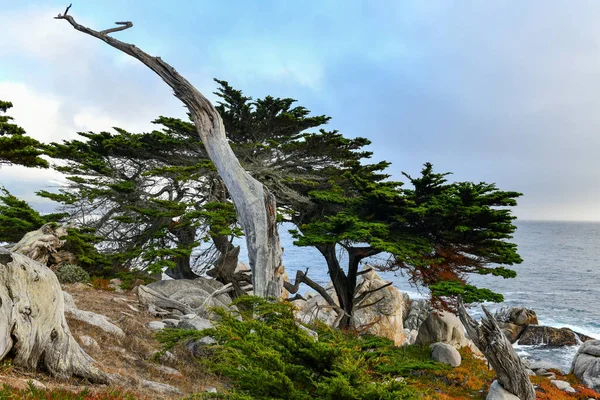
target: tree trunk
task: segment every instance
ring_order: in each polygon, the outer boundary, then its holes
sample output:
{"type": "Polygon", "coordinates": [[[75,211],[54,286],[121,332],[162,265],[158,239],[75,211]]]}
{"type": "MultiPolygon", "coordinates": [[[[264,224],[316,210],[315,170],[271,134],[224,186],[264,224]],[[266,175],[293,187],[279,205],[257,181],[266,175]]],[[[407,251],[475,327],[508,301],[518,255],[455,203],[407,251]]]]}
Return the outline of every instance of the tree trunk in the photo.
{"type": "Polygon", "coordinates": [[[93,360],[80,347],[71,334],[64,316],[64,301],[61,287],[54,273],[47,267],[23,255],[0,248],[0,360],[10,356],[15,366],[29,369],[44,368],[53,376],[64,379],[75,376],[87,379],[93,382],[108,383],[108,378],[104,373],[93,365],[93,360]]]}
{"type": "Polygon", "coordinates": [[[228,142],[222,120],[217,110],[201,93],[171,66],[158,57],[153,57],[131,44],[125,43],[111,37],[110,33],[129,28],[134,25],[130,22],[118,22],[119,27],[100,31],[96,31],[79,24],[68,14],[69,6],[63,15],[59,15],[56,19],[65,19],[78,31],[88,34],[137,59],[161,77],[174,90],[174,95],[187,106],[198,132],[210,158],[224,182],[236,207],[239,219],[246,237],[250,267],[252,271],[254,294],[263,297],[271,296],[277,298],[281,297],[283,268],[281,262],[282,253],[276,223],[276,204],[274,196],[259,182],[250,176],[239,163],[228,142]]]}
{"type": "Polygon", "coordinates": [[[458,311],[461,321],[465,327],[469,337],[477,347],[485,356],[489,363],[496,373],[500,384],[507,391],[513,394],[522,400],[535,400],[536,396],[535,389],[530,381],[524,365],[522,361],[515,352],[510,342],[502,332],[493,316],[483,305],[482,308],[486,316],[482,318],[480,325],[467,313],[462,300],[459,296],[458,301],[458,311]]]}
{"type": "MultiPolygon", "coordinates": [[[[198,277],[192,270],[191,265],[191,255],[183,255],[174,257],[175,267],[167,269],[165,272],[168,276],[174,279],[194,279],[198,277]]],[[[186,249],[192,246],[195,241],[196,233],[196,229],[191,225],[184,223],[182,227],[181,224],[169,229],[171,233],[177,237],[178,247],[186,249]]]]}
{"type": "Polygon", "coordinates": [[[319,246],[318,248],[325,258],[328,266],[329,275],[335,290],[342,313],[338,327],[341,329],[347,329],[352,328],[352,316],[355,285],[352,287],[347,276],[341,267],[337,258],[335,245],[327,245],[325,246],[319,246]]]}

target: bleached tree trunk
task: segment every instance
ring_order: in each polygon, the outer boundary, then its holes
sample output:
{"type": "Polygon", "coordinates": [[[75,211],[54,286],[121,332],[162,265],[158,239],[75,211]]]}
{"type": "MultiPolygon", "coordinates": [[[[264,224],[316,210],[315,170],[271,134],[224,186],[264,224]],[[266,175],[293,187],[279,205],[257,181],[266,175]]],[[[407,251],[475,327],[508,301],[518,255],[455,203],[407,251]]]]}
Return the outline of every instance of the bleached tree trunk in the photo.
{"type": "Polygon", "coordinates": [[[80,347],[71,334],[64,316],[64,301],[61,287],[54,273],[47,267],[23,255],[9,251],[0,247],[0,361],[10,354],[15,366],[32,369],[42,366],[52,375],[64,379],[74,376],[82,377],[93,382],[108,383],[107,375],[93,365],[93,360],[80,347]]]}
{"type": "Polygon", "coordinates": [[[158,57],[151,56],[133,45],[113,38],[108,34],[130,28],[134,25],[130,22],[115,22],[121,26],[101,31],[96,31],[79,24],[68,13],[70,5],[63,15],[59,14],[55,19],[65,19],[77,30],[97,38],[117,49],[137,59],[161,77],[174,90],[174,95],[187,106],[198,132],[210,158],[224,182],[236,207],[239,220],[246,237],[250,266],[252,270],[254,293],[262,297],[270,296],[280,298],[282,290],[282,278],[283,268],[281,262],[282,253],[276,223],[276,206],[275,197],[259,182],[244,170],[232,150],[227,140],[222,119],[213,105],[190,83],[171,66],[158,57]]]}
{"type": "Polygon", "coordinates": [[[536,395],[535,390],[528,376],[525,366],[520,358],[515,352],[510,342],[499,327],[494,317],[486,308],[481,306],[486,316],[482,318],[481,323],[477,323],[467,312],[460,296],[458,299],[458,314],[463,325],[464,325],[469,337],[477,347],[485,356],[489,363],[496,373],[500,384],[505,390],[513,394],[522,400],[536,400],[536,395]]]}

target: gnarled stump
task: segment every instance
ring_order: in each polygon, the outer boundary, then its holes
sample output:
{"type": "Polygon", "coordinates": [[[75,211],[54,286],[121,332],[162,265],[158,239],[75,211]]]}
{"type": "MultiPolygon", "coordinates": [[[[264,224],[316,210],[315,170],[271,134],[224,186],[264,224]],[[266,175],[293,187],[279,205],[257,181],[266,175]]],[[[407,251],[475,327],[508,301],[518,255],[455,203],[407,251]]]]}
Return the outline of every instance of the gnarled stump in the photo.
{"type": "Polygon", "coordinates": [[[93,360],[80,347],[71,334],[64,316],[64,299],[58,280],[50,269],[23,255],[0,248],[0,361],[6,357],[12,357],[14,366],[32,369],[42,366],[52,375],[59,378],[67,378],[74,376],[85,378],[93,382],[108,383],[107,375],[93,365],[93,360]]]}
{"type": "Polygon", "coordinates": [[[42,264],[47,265],[51,256],[57,253],[63,243],[60,238],[61,237],[67,234],[65,227],[54,228],[52,224],[50,223],[44,225],[37,230],[29,232],[23,236],[23,238],[11,248],[12,251],[22,254],[42,264]]]}
{"type": "Polygon", "coordinates": [[[458,310],[459,316],[470,338],[481,352],[482,351],[489,363],[496,373],[500,384],[505,390],[515,395],[522,400],[536,400],[535,390],[529,379],[525,366],[522,361],[515,352],[510,342],[498,325],[494,317],[483,305],[482,308],[486,316],[482,318],[481,324],[477,323],[467,312],[460,296],[458,302],[458,310]]]}

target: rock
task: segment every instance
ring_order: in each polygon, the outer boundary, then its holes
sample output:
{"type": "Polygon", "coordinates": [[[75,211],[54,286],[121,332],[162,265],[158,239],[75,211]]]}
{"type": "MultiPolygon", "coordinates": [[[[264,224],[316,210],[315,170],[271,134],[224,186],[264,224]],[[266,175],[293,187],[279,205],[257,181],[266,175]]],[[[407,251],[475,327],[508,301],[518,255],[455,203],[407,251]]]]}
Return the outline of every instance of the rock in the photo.
{"type": "Polygon", "coordinates": [[[214,387],[206,387],[205,390],[205,392],[212,393],[217,393],[217,389],[214,387]]]}
{"type": "Polygon", "coordinates": [[[121,286],[124,282],[120,279],[118,278],[114,278],[110,280],[109,283],[108,287],[114,290],[115,292],[120,293],[124,292],[121,286]]]}
{"type": "Polygon", "coordinates": [[[164,322],[160,321],[151,321],[146,324],[147,328],[155,332],[158,331],[160,331],[166,328],[166,324],[164,322]]]}
{"type": "MultiPolygon", "coordinates": [[[[403,320],[405,297],[396,287],[389,286],[369,294],[362,300],[361,304],[373,304],[372,306],[361,308],[355,308],[353,323],[358,329],[365,328],[364,332],[388,338],[394,341],[395,345],[401,345],[405,342],[403,320]]],[[[305,300],[294,301],[293,303],[298,309],[295,314],[299,321],[309,325],[318,320],[330,326],[334,326],[340,320],[337,314],[320,294],[305,294],[305,300]]],[[[379,288],[389,283],[381,279],[373,270],[361,275],[359,283],[361,287],[357,294],[359,296],[367,291],[379,288]]],[[[326,289],[333,299],[337,301],[334,288],[330,283],[326,289]]]]}
{"type": "Polygon", "coordinates": [[[163,319],[161,322],[168,328],[177,328],[180,322],[180,320],[178,319],[163,319]]]}
{"type": "Polygon", "coordinates": [[[579,349],[572,363],[572,371],[578,379],[584,383],[587,387],[600,392],[600,340],[592,340],[584,343],[579,349]]]}
{"type": "Polygon", "coordinates": [[[430,313],[426,320],[420,326],[415,344],[430,344],[440,342],[450,344],[458,348],[469,346],[471,342],[465,337],[464,328],[458,317],[448,312],[439,312],[435,311],[430,313]]]}
{"type": "Polygon", "coordinates": [[[202,338],[194,341],[194,340],[187,341],[183,346],[195,357],[199,357],[203,355],[206,351],[206,347],[217,343],[215,339],[209,336],[206,336],[202,338]]]}
{"type": "Polygon", "coordinates": [[[177,388],[173,386],[162,383],[142,379],[139,384],[143,387],[164,395],[182,395],[183,393],[177,388]]]}
{"type": "Polygon", "coordinates": [[[486,397],[486,400],[519,400],[519,398],[513,394],[505,390],[500,384],[497,380],[494,380],[486,397]]]}
{"type": "Polygon", "coordinates": [[[530,361],[528,367],[532,370],[538,372],[543,371],[541,370],[547,371],[552,369],[556,370],[560,370],[560,367],[552,363],[547,361],[538,360],[536,361],[530,361]]]}
{"type": "Polygon", "coordinates": [[[418,335],[418,331],[416,330],[410,330],[405,328],[404,331],[405,336],[406,340],[405,341],[405,345],[410,345],[414,344],[418,335]]]}
{"type": "Polygon", "coordinates": [[[528,325],[536,325],[539,323],[535,311],[522,307],[514,307],[508,308],[504,307],[497,311],[494,316],[497,320],[498,324],[505,335],[511,343],[515,343],[520,337],[528,325]]]}
{"type": "Polygon", "coordinates": [[[99,345],[97,341],[93,338],[89,336],[83,335],[81,336],[79,336],[79,342],[84,346],[88,347],[99,348],[99,345]]]}
{"type": "Polygon", "coordinates": [[[498,322],[510,323],[518,326],[535,325],[539,324],[535,311],[522,307],[514,307],[508,308],[504,307],[497,311],[494,316],[498,322]]]}
{"type": "Polygon", "coordinates": [[[545,326],[533,325],[529,325],[521,335],[518,341],[519,345],[536,345],[559,346],[570,346],[579,344],[588,337],[580,336],[580,335],[568,328],[556,328],[545,326]]]}
{"type": "Polygon", "coordinates": [[[569,390],[567,389],[572,389],[571,385],[567,382],[562,380],[550,380],[550,382],[560,390],[565,391],[569,390]]]}
{"type": "Polygon", "coordinates": [[[418,299],[410,301],[410,307],[404,320],[404,328],[418,331],[422,323],[426,320],[429,315],[431,311],[430,303],[426,300],[422,299],[418,299]]]}
{"type": "Polygon", "coordinates": [[[126,336],[123,330],[117,326],[111,323],[106,316],[87,311],[75,309],[66,309],[65,312],[69,314],[71,318],[75,319],[82,322],[95,326],[103,330],[108,333],[112,334],[119,338],[123,338],[126,336]]]}
{"type": "MultiPolygon", "coordinates": [[[[365,333],[385,337],[394,341],[395,345],[399,346],[403,344],[405,340],[404,334],[403,315],[404,315],[405,299],[402,292],[392,285],[367,295],[364,299],[361,304],[356,304],[354,314],[354,323],[357,328],[367,327],[365,333]],[[373,304],[364,308],[358,308],[362,304],[373,304]]],[[[371,271],[361,275],[358,285],[361,285],[356,297],[368,291],[377,289],[385,285],[389,282],[381,279],[375,271],[371,271]]]]}
{"type": "Polygon", "coordinates": [[[432,358],[436,361],[454,367],[460,366],[462,361],[460,353],[456,349],[455,347],[449,344],[439,342],[431,345],[432,353],[432,358]]]}
{"type": "Polygon", "coordinates": [[[178,327],[180,329],[192,329],[199,330],[208,329],[213,327],[213,323],[209,320],[198,316],[194,316],[193,318],[185,318],[180,321],[178,327]]]}
{"type": "Polygon", "coordinates": [[[499,327],[504,334],[511,343],[515,343],[520,337],[523,332],[526,328],[526,326],[522,326],[511,323],[503,322],[498,322],[499,327]]]}
{"type": "Polygon", "coordinates": [[[165,374],[175,376],[181,377],[182,376],[181,372],[173,368],[162,365],[152,364],[153,367],[159,371],[165,374]]]}
{"type": "Polygon", "coordinates": [[[297,323],[297,325],[300,329],[304,331],[310,336],[315,340],[313,341],[318,341],[318,333],[308,328],[301,324],[297,323]]]}

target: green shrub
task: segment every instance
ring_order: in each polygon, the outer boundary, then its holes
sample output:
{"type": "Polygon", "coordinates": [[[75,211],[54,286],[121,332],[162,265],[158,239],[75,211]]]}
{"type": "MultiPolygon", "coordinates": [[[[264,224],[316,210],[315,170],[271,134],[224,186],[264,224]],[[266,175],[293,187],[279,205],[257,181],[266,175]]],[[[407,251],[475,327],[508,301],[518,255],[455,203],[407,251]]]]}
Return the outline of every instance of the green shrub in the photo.
{"type": "Polygon", "coordinates": [[[390,340],[372,337],[360,337],[334,330],[323,325],[313,327],[319,335],[319,341],[315,340],[299,327],[294,319],[292,306],[287,303],[274,303],[255,297],[245,296],[235,300],[239,311],[232,313],[222,310],[214,310],[221,317],[215,328],[199,331],[173,329],[160,332],[157,336],[167,349],[183,341],[197,339],[209,335],[216,339],[216,344],[206,347],[206,355],[199,360],[201,367],[213,373],[230,379],[233,389],[224,399],[291,399],[295,400],[314,399],[358,400],[413,399],[423,398],[424,392],[394,379],[398,371],[407,372],[413,369],[442,369],[446,367],[432,361],[429,354],[421,346],[408,351],[395,347],[390,340]],[[384,362],[396,366],[389,371],[377,367],[384,362]]]}
{"type": "Polygon", "coordinates": [[[85,283],[90,281],[90,277],[88,273],[84,269],[79,266],[71,264],[65,264],[60,266],[59,266],[55,273],[60,283],[70,283],[83,282],[85,283]]]}

